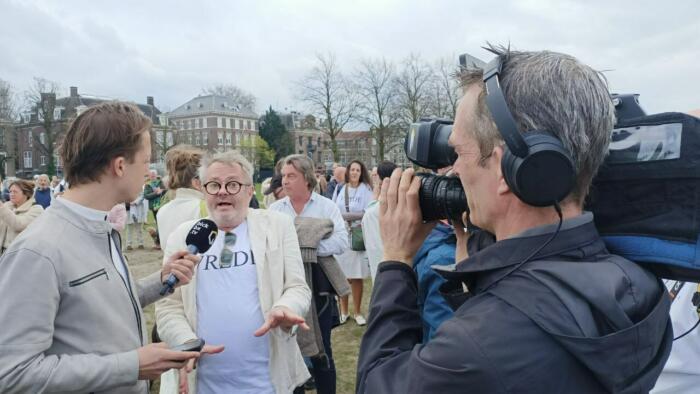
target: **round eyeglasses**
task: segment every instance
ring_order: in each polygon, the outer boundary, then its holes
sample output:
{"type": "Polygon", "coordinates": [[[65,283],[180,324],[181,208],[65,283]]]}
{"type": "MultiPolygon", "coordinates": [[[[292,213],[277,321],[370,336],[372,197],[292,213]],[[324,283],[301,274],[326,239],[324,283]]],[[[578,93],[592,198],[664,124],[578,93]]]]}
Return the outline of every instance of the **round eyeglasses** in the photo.
{"type": "MultiPolygon", "coordinates": [[[[243,186],[250,186],[250,184],[243,184],[239,182],[235,181],[228,181],[223,185],[225,189],[228,194],[234,195],[240,192],[243,186]]],[[[218,194],[222,187],[222,184],[216,181],[211,181],[204,184],[204,188],[207,193],[211,195],[215,195],[218,194]]]]}

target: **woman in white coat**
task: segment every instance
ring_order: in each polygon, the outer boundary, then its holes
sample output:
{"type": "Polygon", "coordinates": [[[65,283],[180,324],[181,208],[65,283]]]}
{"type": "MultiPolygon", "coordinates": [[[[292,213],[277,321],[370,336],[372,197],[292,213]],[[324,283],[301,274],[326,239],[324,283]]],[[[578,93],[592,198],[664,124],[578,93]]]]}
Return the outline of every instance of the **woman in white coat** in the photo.
{"type": "Polygon", "coordinates": [[[189,145],[179,145],[169,149],[165,156],[166,166],[169,179],[168,184],[169,192],[174,193],[175,197],[160,208],[157,214],[158,233],[164,248],[172,231],[183,222],[201,218],[207,216],[207,212],[202,191],[202,186],[198,174],[201,161],[205,153],[204,151],[189,145]]]}
{"type": "MultiPolygon", "coordinates": [[[[370,176],[368,170],[360,160],[354,160],[346,166],[345,183],[336,194],[335,201],[348,227],[348,233],[352,238],[352,231],[361,228],[361,220],[368,205],[373,199],[370,176]]],[[[363,280],[371,275],[366,250],[352,250],[352,239],[350,239],[349,248],[341,255],[335,256],[351,286],[355,320],[358,325],[362,326],[366,324],[366,320],[362,314],[361,306],[363,291],[363,280]]],[[[340,320],[341,324],[347,320],[349,312],[348,307],[348,295],[340,298],[340,305],[341,313],[340,320]]]]}

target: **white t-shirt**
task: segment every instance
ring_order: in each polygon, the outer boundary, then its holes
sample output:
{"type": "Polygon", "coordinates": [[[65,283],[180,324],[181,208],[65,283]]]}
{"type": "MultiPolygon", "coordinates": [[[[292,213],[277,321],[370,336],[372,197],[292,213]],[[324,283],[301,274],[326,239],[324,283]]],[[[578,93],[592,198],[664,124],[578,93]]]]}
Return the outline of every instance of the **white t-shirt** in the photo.
{"type": "MultiPolygon", "coordinates": [[[[696,393],[700,392],[700,325],[686,335],[673,343],[671,354],[652,392],[655,394],[664,393],[685,394],[696,393]]],[[[698,287],[696,283],[686,282],[678,293],[671,306],[670,315],[673,326],[674,338],[679,336],[686,332],[698,322],[699,317],[695,307],[692,303],[692,298],[698,287]]],[[[668,279],[665,286],[670,290],[676,282],[668,279]]]]}
{"type": "Polygon", "coordinates": [[[257,274],[249,239],[247,221],[245,221],[232,231],[237,237],[235,245],[228,248],[234,253],[230,268],[220,268],[219,258],[224,245],[225,231],[220,231],[213,245],[202,257],[197,269],[197,335],[205,340],[208,344],[225,346],[224,352],[214,355],[202,357],[197,366],[197,390],[199,394],[217,393],[266,394],[275,392],[269,374],[269,334],[257,338],[253,334],[265,321],[260,305],[257,282],[257,274]]]}
{"type": "Polygon", "coordinates": [[[364,183],[360,183],[358,187],[354,188],[347,184],[342,187],[336,198],[336,204],[342,213],[347,213],[345,202],[345,189],[347,186],[349,203],[348,205],[349,212],[356,213],[364,212],[366,208],[373,198],[372,190],[364,183]]]}

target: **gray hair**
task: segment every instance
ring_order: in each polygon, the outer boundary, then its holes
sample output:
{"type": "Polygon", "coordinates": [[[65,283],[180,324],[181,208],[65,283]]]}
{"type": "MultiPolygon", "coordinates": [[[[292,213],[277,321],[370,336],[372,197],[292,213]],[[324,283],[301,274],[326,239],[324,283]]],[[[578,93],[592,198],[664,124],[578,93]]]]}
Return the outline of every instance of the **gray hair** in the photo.
{"type": "MultiPolygon", "coordinates": [[[[506,101],[521,133],[525,130],[545,130],[555,135],[571,154],[577,176],[575,185],[570,197],[580,203],[586,196],[593,178],[606,155],[615,119],[614,106],[608,92],[607,81],[603,75],[569,55],[547,51],[533,52],[512,51],[508,48],[489,46],[488,50],[503,58],[503,68],[499,79],[506,101]]],[[[477,106],[473,134],[478,142],[482,157],[481,164],[490,156],[494,146],[504,144],[485,101],[485,91],[481,91],[477,106]]],[[[477,83],[482,85],[483,70],[465,69],[459,73],[464,88],[477,83]]]]}
{"type": "Polygon", "coordinates": [[[314,190],[318,181],[317,180],[315,174],[315,168],[314,164],[311,159],[304,155],[300,154],[295,154],[285,157],[283,160],[284,165],[291,165],[297,170],[302,173],[309,186],[308,185],[309,190],[314,190]]]}
{"type": "Polygon", "coordinates": [[[199,175],[200,179],[204,184],[207,169],[214,163],[219,163],[230,166],[237,164],[242,168],[247,181],[251,184],[253,183],[252,174],[253,176],[253,166],[242,154],[235,150],[228,150],[230,151],[220,152],[205,156],[199,169],[199,175]]]}

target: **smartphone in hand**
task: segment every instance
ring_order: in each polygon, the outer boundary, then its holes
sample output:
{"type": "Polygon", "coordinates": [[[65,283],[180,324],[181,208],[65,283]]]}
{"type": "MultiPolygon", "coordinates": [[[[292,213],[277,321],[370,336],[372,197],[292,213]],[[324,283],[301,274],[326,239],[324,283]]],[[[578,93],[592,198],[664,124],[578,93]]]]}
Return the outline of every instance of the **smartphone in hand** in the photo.
{"type": "Polygon", "coordinates": [[[201,351],[205,343],[204,339],[199,338],[197,339],[191,340],[171,348],[171,350],[178,351],[201,351]]]}

